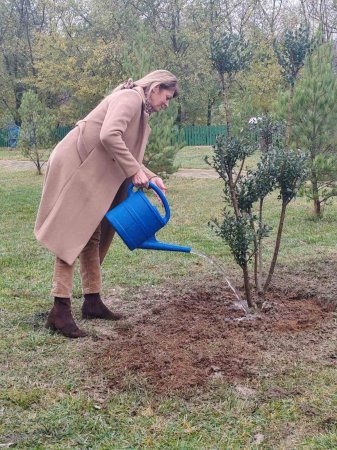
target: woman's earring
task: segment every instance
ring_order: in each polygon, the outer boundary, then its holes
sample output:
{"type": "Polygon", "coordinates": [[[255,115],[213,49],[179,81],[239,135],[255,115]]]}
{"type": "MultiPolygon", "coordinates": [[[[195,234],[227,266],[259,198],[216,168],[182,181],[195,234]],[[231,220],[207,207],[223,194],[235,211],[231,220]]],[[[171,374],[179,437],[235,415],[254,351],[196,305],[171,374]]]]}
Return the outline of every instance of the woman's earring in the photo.
{"type": "Polygon", "coordinates": [[[145,112],[150,115],[153,111],[153,108],[151,104],[148,99],[146,99],[145,104],[145,112]]]}

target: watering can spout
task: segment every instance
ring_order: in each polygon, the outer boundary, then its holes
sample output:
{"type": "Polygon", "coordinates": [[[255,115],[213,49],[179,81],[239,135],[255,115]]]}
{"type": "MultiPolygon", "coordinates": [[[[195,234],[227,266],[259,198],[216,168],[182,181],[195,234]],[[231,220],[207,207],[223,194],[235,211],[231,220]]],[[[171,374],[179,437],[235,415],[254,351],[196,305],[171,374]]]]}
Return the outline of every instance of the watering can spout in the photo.
{"type": "Polygon", "coordinates": [[[181,246],[163,242],[157,241],[155,237],[153,236],[138,246],[139,249],[161,250],[168,251],[174,251],[181,252],[190,253],[192,249],[189,247],[181,246]]]}

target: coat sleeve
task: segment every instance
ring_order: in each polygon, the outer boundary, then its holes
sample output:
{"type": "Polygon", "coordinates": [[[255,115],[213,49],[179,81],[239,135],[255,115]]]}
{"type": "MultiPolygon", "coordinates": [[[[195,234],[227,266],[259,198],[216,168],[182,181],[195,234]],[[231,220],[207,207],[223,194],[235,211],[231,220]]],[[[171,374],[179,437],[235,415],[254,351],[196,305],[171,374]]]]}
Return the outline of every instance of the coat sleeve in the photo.
{"type": "Polygon", "coordinates": [[[123,135],[131,121],[136,118],[138,113],[140,115],[142,104],[142,100],[137,92],[130,90],[123,90],[120,94],[113,99],[110,103],[100,131],[100,139],[104,147],[111,157],[116,161],[124,172],[126,177],[132,176],[137,173],[141,166],[131,153],[124,140],[123,135]]]}
{"type": "Polygon", "coordinates": [[[148,178],[152,178],[157,176],[156,174],[149,169],[147,168],[142,164],[141,163],[141,168],[145,173],[148,178]]]}

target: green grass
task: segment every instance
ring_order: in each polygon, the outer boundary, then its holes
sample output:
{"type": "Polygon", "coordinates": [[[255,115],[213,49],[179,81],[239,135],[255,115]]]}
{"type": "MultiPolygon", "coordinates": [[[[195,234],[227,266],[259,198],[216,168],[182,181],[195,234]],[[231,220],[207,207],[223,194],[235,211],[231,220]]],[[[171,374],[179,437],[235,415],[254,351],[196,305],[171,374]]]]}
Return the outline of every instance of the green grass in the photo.
{"type": "Polygon", "coordinates": [[[192,147],[186,146],[177,153],[175,160],[175,164],[181,168],[204,169],[211,168],[204,160],[206,156],[211,156],[212,152],[212,147],[208,146],[198,146],[192,147]]]}
{"type": "Polygon", "coordinates": [[[23,156],[21,152],[18,150],[14,148],[13,149],[9,148],[0,148],[0,160],[27,160],[27,158],[23,156]]]}
{"type": "MultiPolygon", "coordinates": [[[[28,157],[23,155],[21,151],[16,148],[1,148],[0,146],[0,160],[29,160],[29,158],[28,157]]],[[[46,150],[47,158],[50,152],[49,150],[46,150]]]]}
{"type": "MultiPolygon", "coordinates": [[[[205,157],[211,158],[213,154],[212,146],[186,146],[180,150],[177,154],[175,159],[175,163],[179,168],[186,169],[211,169],[211,166],[205,162],[205,157]]],[[[255,166],[257,162],[259,157],[259,153],[257,152],[247,159],[245,166],[250,168],[255,166]]]]}
{"type": "MultiPolygon", "coordinates": [[[[212,146],[196,146],[192,147],[186,146],[180,150],[177,154],[175,158],[175,165],[181,168],[188,169],[212,169],[205,161],[205,156],[212,157],[212,146]]],[[[0,160],[28,160],[29,158],[24,156],[20,150],[16,149],[4,148],[0,148],[0,160]]],[[[257,158],[256,154],[249,159],[248,166],[255,165],[257,158]]]]}
{"type": "MultiPolygon", "coordinates": [[[[175,163],[180,166],[186,168],[210,168],[204,161],[204,157],[207,155],[211,155],[212,151],[211,147],[207,146],[200,146],[198,147],[185,147],[178,152],[175,163]]],[[[28,157],[24,156],[21,151],[15,148],[0,148],[0,160],[28,160],[28,157]]]]}
{"type": "MultiPolygon", "coordinates": [[[[54,258],[34,240],[33,227],[43,179],[29,171],[11,172],[0,169],[1,220],[0,237],[0,444],[14,442],[17,449],[187,449],[335,449],[337,445],[337,403],[336,374],[334,365],[322,367],[315,361],[297,364],[291,371],[278,376],[245,383],[255,391],[247,398],[240,397],[232,384],[214,384],[208,391],[193,391],[188,398],[160,398],[131,381],[128,392],[120,393],[109,390],[104,383],[104,373],[92,379],[86,368],[87,341],[73,341],[47,332],[42,326],[50,303],[50,281],[54,258]],[[278,398],[270,398],[265,392],[282,387],[285,394],[278,398]],[[257,444],[256,435],[264,435],[263,443],[257,444]],[[299,395],[292,394],[294,387],[300,391],[299,395]]],[[[222,208],[221,192],[222,186],[219,180],[181,179],[173,177],[167,181],[172,220],[157,236],[162,240],[192,247],[222,260],[229,270],[236,271],[228,250],[209,228],[207,222],[212,217],[219,216],[222,208]]],[[[117,237],[104,264],[103,271],[105,293],[109,293],[116,285],[123,286],[127,291],[137,287],[203,276],[208,272],[207,264],[193,255],[140,251],[129,252],[117,237]]],[[[310,207],[304,200],[298,199],[290,205],[280,255],[280,263],[294,268],[320,256],[334,255],[336,247],[337,204],[330,205],[322,222],[311,220],[308,212],[310,207]]],[[[275,226],[277,221],[277,200],[273,198],[268,205],[268,218],[275,226]]],[[[75,296],[81,296],[78,275],[75,284],[75,296]]],[[[75,298],[74,306],[77,317],[81,303],[75,298]]],[[[270,254],[272,239],[266,244],[270,254]]]]}

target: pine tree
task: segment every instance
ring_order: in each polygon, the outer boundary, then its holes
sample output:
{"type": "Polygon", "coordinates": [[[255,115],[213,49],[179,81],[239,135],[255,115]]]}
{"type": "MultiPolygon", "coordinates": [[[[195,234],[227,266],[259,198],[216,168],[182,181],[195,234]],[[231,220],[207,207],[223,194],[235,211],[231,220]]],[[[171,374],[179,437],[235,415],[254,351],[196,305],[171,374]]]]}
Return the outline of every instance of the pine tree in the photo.
{"type": "Polygon", "coordinates": [[[41,170],[44,163],[41,158],[46,155],[46,151],[55,143],[55,120],[54,118],[45,106],[39,99],[37,94],[34,91],[30,90],[23,94],[21,105],[19,111],[21,118],[21,125],[19,141],[19,146],[24,156],[28,156],[34,163],[39,174],[42,174],[41,170]]]}
{"type": "MultiPolygon", "coordinates": [[[[157,174],[166,177],[177,170],[174,164],[174,159],[177,151],[185,145],[183,131],[176,125],[178,110],[176,103],[180,100],[174,100],[168,109],[163,112],[153,114],[150,118],[150,125],[152,130],[145,153],[144,160],[144,165],[157,174]]],[[[156,69],[157,62],[155,46],[149,35],[146,32],[144,28],[140,28],[131,46],[127,44],[124,50],[123,64],[123,68],[128,77],[132,76],[134,80],[141,78],[149,72],[156,69]],[[142,50],[146,48],[146,53],[142,50]]]]}
{"type": "Polygon", "coordinates": [[[177,152],[185,145],[184,134],[182,130],[175,124],[177,115],[177,108],[175,104],[172,104],[168,109],[152,116],[151,115],[150,123],[152,130],[145,154],[144,159],[144,165],[160,176],[166,177],[174,172],[178,169],[174,164],[174,159],[177,152]]]}
{"type": "Polygon", "coordinates": [[[297,146],[309,152],[310,158],[310,185],[306,187],[305,191],[308,197],[313,200],[315,213],[318,217],[322,212],[322,206],[332,197],[337,195],[337,130],[336,126],[337,120],[337,76],[333,68],[334,54],[332,44],[328,43],[320,46],[307,60],[302,77],[299,81],[295,92],[293,104],[293,127],[292,140],[297,146]]]}

